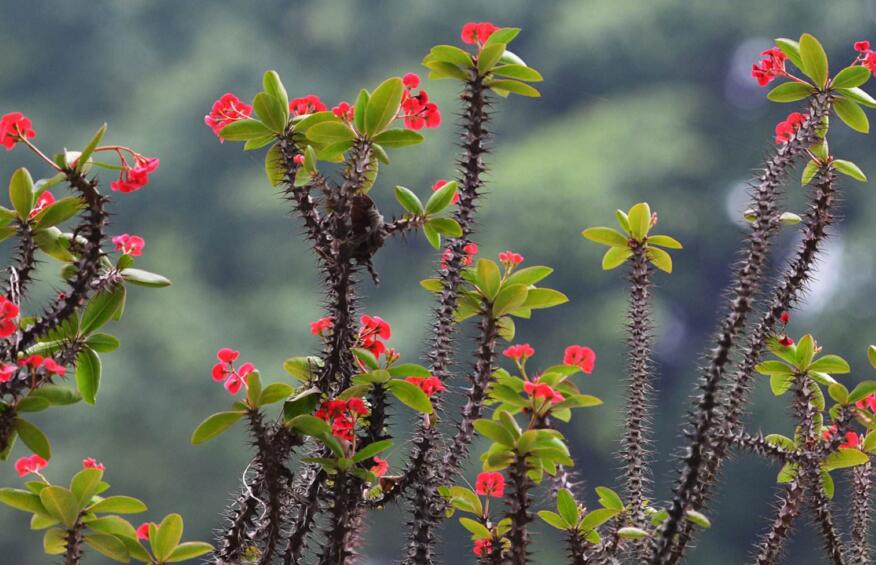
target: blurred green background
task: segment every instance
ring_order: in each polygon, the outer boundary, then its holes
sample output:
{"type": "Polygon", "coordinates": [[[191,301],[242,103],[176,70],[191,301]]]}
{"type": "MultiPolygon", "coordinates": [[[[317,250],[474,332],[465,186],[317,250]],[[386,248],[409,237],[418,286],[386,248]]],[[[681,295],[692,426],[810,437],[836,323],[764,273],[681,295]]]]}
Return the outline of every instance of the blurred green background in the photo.
{"type": "MultiPolygon", "coordinates": [[[[106,357],[103,384],[97,407],[82,405],[38,415],[56,447],[48,477],[65,481],[87,455],[104,461],[114,490],[147,500],[150,521],[176,510],[186,516],[187,538],[209,539],[249,457],[244,435],[238,431],[196,449],[189,445],[190,432],[203,417],[230,404],[228,395],[208,376],[217,347],[232,346],[260,368],[265,380],[285,379],[280,363],[287,356],[316,351],[307,323],[320,316],[321,297],[311,257],[287,205],[265,181],[260,153],[245,154],[236,143],[220,144],[201,120],[215,98],[228,90],[250,100],[265,69],[278,69],[292,97],[316,92],[330,105],[391,75],[417,70],[422,57],[434,43],[457,43],[460,26],[471,19],[524,28],[513,49],[544,75],[541,100],[516,97],[496,104],[489,190],[475,238],[485,256],[510,248],[524,254],[528,263],[557,267],[549,282],[573,301],[520,324],[518,341],[528,341],[538,350],[533,364],[552,365],[570,342],[589,345],[598,352],[597,369],[582,386],[607,400],[604,406],[579,412],[567,430],[593,505],[592,486],[617,484],[619,462],[613,457],[624,410],[624,284],[620,273],[599,271],[600,249],[578,237],[582,227],[611,223],[614,209],[647,199],[660,216],[660,229],[687,244],[675,257],[675,274],[656,276],[657,346],[660,400],[655,416],[657,497],[663,499],[673,478],[672,463],[700,354],[715,324],[719,303],[740,239],[746,182],[771,144],[773,125],[792,109],[768,103],[749,70],[771,38],[810,32],[822,39],[836,66],[851,60],[853,40],[875,39],[873,1],[791,2],[580,1],[313,1],[96,0],[90,1],[2,0],[0,9],[0,112],[22,111],[33,119],[39,144],[46,150],[82,147],[104,120],[110,123],[108,141],[127,144],[163,160],[148,189],[117,197],[113,231],[140,234],[148,241],[140,266],[170,276],[175,286],[161,291],[132,288],[125,321],[109,329],[123,339],[122,349],[106,357]]],[[[849,381],[870,377],[864,348],[874,335],[873,224],[865,220],[875,212],[871,187],[842,180],[844,222],[833,233],[807,301],[791,327],[796,334],[814,331],[827,350],[844,355],[859,369],[849,381]]],[[[725,468],[723,489],[708,511],[715,526],[703,536],[688,562],[715,565],[743,563],[774,502],[774,465],[741,456],[725,468]]],[[[422,351],[430,316],[430,297],[416,284],[435,269],[437,255],[420,236],[388,243],[376,262],[384,283],[379,289],[366,282],[365,309],[393,323],[393,345],[411,358],[422,351]]],[[[445,124],[417,148],[396,151],[373,193],[387,216],[399,209],[388,188],[402,183],[425,197],[435,179],[454,176],[456,83],[425,84],[444,112],[445,124]]],[[[40,533],[29,531],[23,514],[0,508],[0,562],[14,564],[45,563],[40,533]]],[[[401,549],[403,513],[391,508],[372,517],[363,563],[390,564],[401,549]]],[[[758,381],[751,429],[790,433],[785,407],[758,381]]],[[[838,124],[831,133],[834,153],[875,171],[874,142],[838,124]]],[[[788,549],[787,563],[821,563],[812,524],[803,519],[788,549]]],[[[536,528],[537,563],[563,563],[562,544],[541,526],[536,528]]],[[[448,562],[473,557],[463,531],[450,527],[441,558],[448,562]]],[[[24,149],[0,154],[0,177],[23,163],[46,174],[24,149]]],[[[781,267],[796,241],[791,228],[779,238],[773,268],[781,267]]],[[[804,194],[792,179],[787,209],[800,211],[804,194]]],[[[0,467],[2,485],[20,485],[9,463],[0,467]]],[[[55,264],[44,270],[45,293],[54,285],[55,264]]],[[[403,462],[404,441],[390,457],[395,468],[403,462]]],[[[409,427],[408,413],[398,410],[397,422],[409,427]]],[[[838,520],[844,523],[843,498],[838,494],[838,520]]],[[[471,341],[459,340],[464,354],[471,341]]]]}

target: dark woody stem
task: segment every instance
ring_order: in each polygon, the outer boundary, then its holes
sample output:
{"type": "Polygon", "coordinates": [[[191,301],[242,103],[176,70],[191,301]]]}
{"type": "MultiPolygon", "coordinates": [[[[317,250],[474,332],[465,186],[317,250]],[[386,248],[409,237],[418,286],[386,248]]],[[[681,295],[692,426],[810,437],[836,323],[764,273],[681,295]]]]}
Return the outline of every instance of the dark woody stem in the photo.
{"type": "Polygon", "coordinates": [[[293,492],[299,493],[295,504],[295,510],[298,514],[296,519],[293,523],[290,536],[284,554],[283,565],[296,565],[302,561],[307,545],[307,540],[315,525],[315,518],[320,508],[320,496],[325,478],[325,472],[320,468],[311,468],[306,469],[302,482],[307,487],[302,491],[293,487],[293,492]]]}
{"type": "Polygon", "coordinates": [[[322,565],[346,565],[355,557],[356,533],[355,528],[360,520],[361,507],[350,503],[361,499],[361,480],[348,473],[340,473],[334,477],[329,516],[329,521],[324,532],[326,542],[321,553],[318,563],[322,565]]]}
{"type": "Polygon", "coordinates": [[[511,519],[511,527],[508,533],[508,537],[511,543],[509,562],[514,565],[525,565],[529,557],[528,545],[529,541],[528,524],[534,520],[530,509],[531,501],[529,493],[534,484],[527,474],[527,466],[524,458],[516,456],[514,462],[508,469],[509,485],[509,492],[507,503],[509,508],[508,515],[511,519]]]}
{"type": "Polygon", "coordinates": [[[851,545],[848,556],[850,565],[867,565],[871,563],[870,556],[869,531],[872,490],[872,465],[869,461],[865,464],[851,469],[853,489],[851,498],[850,517],[852,526],[851,533],[851,545]]]}
{"type": "Polygon", "coordinates": [[[419,229],[424,225],[426,218],[425,216],[416,216],[408,218],[401,218],[385,224],[384,229],[385,235],[406,235],[407,233],[415,231],[419,229]]]}
{"type": "Polygon", "coordinates": [[[32,275],[36,265],[35,257],[36,245],[33,239],[33,233],[28,222],[16,219],[17,225],[16,231],[18,238],[17,247],[13,266],[9,266],[9,278],[6,283],[2,293],[19,306],[26,292],[27,287],[31,280],[32,275]]]}
{"type": "Polygon", "coordinates": [[[762,434],[752,435],[740,432],[732,435],[727,440],[729,446],[748,451],[765,459],[770,459],[779,463],[784,464],[790,461],[795,461],[799,459],[798,454],[794,452],[787,451],[773,444],[766,441],[762,434]]]}
{"type": "Polygon", "coordinates": [[[585,540],[577,530],[573,530],[566,533],[566,543],[568,555],[568,561],[569,565],[583,565],[588,563],[588,549],[585,540]]]}
{"type": "Polygon", "coordinates": [[[84,540],[83,535],[84,526],[81,520],[82,516],[79,516],[72,528],[67,530],[65,540],[64,565],[80,565],[83,555],[82,544],[84,540]]]}
{"type": "Polygon", "coordinates": [[[653,565],[678,562],[686,546],[686,540],[681,542],[674,551],[675,540],[691,502],[699,498],[701,481],[706,471],[705,461],[718,447],[714,432],[722,423],[720,416],[720,390],[732,351],[750,313],[760,286],[771,240],[781,225],[777,205],[781,184],[794,164],[818,138],[817,130],[830,107],[830,95],[817,92],[810,105],[808,118],[788,143],[782,145],[766,163],[761,175],[752,187],[752,202],[750,207],[756,215],[728,296],[728,308],[709,354],[708,364],[704,368],[689,432],[690,441],[681,462],[682,466],[669,509],[669,516],[653,540],[650,561],[653,565]]]}
{"type": "Polygon", "coordinates": [[[776,515],[772,521],[768,530],[762,537],[755,547],[755,556],[752,562],[757,565],[774,565],[780,556],[785,542],[788,538],[792,530],[793,524],[800,512],[802,503],[805,497],[805,489],[799,480],[795,479],[785,486],[776,511],[776,515]]]}
{"type": "MultiPolygon", "coordinates": [[[[648,525],[645,512],[646,502],[650,497],[646,489],[651,480],[648,472],[650,435],[647,429],[653,394],[651,348],[653,324],[651,318],[649,265],[645,246],[641,243],[633,241],[630,246],[633,253],[629,275],[630,290],[628,312],[628,367],[629,373],[625,430],[622,446],[622,455],[624,467],[626,499],[629,505],[630,526],[644,528],[648,525]]],[[[642,544],[633,544],[640,549],[642,544]]]]}

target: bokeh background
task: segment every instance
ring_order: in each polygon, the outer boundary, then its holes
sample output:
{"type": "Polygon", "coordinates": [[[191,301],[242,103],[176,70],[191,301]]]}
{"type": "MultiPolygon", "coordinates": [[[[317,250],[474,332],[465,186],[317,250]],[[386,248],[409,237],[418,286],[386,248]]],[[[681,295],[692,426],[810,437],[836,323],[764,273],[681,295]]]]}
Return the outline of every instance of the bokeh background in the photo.
{"type": "MultiPolygon", "coordinates": [[[[660,214],[660,228],[687,244],[675,257],[675,274],[656,276],[659,386],[654,471],[659,499],[667,495],[682,422],[701,352],[712,329],[739,241],[746,182],[771,144],[773,125],[791,109],[769,103],[750,75],[750,66],[773,37],[811,32],[823,40],[835,66],[851,60],[853,40],[875,39],[873,1],[687,2],[680,0],[545,1],[397,0],[228,1],[100,0],[74,2],[1,0],[0,13],[0,112],[20,110],[33,118],[41,146],[48,150],[82,147],[104,120],[110,123],[108,141],[129,144],[163,161],[148,189],[119,197],[113,231],[144,235],[148,244],[139,265],[173,278],[174,286],[160,291],[132,288],[125,322],[109,329],[124,341],[120,351],[105,356],[104,379],[97,407],[81,405],[36,416],[53,440],[55,455],[47,474],[60,482],[88,455],[105,462],[113,489],[148,500],[150,521],[176,510],[186,517],[187,538],[209,539],[249,457],[239,430],[196,449],[188,444],[191,431],[203,417],[230,404],[228,396],[208,375],[217,347],[232,346],[257,365],[266,380],[283,380],[282,359],[316,350],[307,323],[322,315],[313,261],[286,204],[265,181],[260,153],[245,154],[236,143],[220,144],[201,120],[215,98],[228,90],[251,99],[266,68],[278,69],[292,96],[316,92],[330,105],[395,74],[418,70],[420,59],[434,43],[457,43],[460,25],[471,19],[524,28],[513,49],[544,74],[541,99],[511,98],[496,105],[489,191],[475,236],[485,256],[512,247],[531,263],[556,266],[549,285],[568,293],[572,302],[519,324],[519,339],[536,346],[536,363],[553,364],[570,342],[591,345],[598,353],[597,369],[582,386],[607,401],[603,407],[580,411],[567,430],[592,503],[592,486],[617,484],[618,462],[613,456],[622,423],[624,283],[620,273],[599,271],[600,249],[579,237],[582,227],[611,223],[614,209],[647,199],[660,214]]],[[[794,333],[815,332],[825,349],[845,355],[856,368],[849,382],[871,377],[864,348],[874,337],[873,187],[842,180],[844,222],[834,230],[805,305],[793,321],[794,333]]],[[[726,468],[721,492],[708,512],[715,526],[702,536],[690,563],[721,565],[742,563],[773,505],[775,466],[742,456],[726,468]]],[[[393,345],[412,358],[423,350],[431,298],[416,284],[434,270],[437,256],[421,237],[387,244],[377,261],[384,285],[367,287],[366,309],[393,323],[393,345]]],[[[425,196],[436,178],[453,177],[456,84],[446,81],[425,85],[444,110],[445,124],[417,148],[396,151],[373,193],[387,216],[398,209],[389,188],[400,183],[425,196]]],[[[22,513],[0,508],[0,562],[19,565],[49,562],[22,513]]],[[[401,510],[392,508],[373,516],[364,563],[391,563],[403,543],[401,510]]],[[[752,429],[790,433],[785,406],[759,381],[751,415],[752,429]]],[[[874,142],[838,124],[830,134],[835,153],[875,172],[874,142]]],[[[786,557],[788,563],[821,563],[812,526],[802,519],[786,557]]],[[[536,529],[537,563],[563,563],[562,544],[540,525],[536,529]]],[[[442,554],[446,563],[472,557],[464,532],[450,526],[442,554]]],[[[23,149],[0,155],[0,178],[24,163],[41,170],[23,149]]],[[[794,229],[780,236],[773,267],[780,267],[795,243],[794,229]]],[[[792,178],[787,209],[800,211],[804,193],[792,178]]],[[[20,484],[9,463],[0,467],[2,485],[20,484]]],[[[45,293],[54,285],[55,264],[44,269],[45,293]]],[[[396,468],[404,460],[403,440],[390,457],[396,468]]],[[[463,340],[461,370],[471,342],[463,340]]]]}

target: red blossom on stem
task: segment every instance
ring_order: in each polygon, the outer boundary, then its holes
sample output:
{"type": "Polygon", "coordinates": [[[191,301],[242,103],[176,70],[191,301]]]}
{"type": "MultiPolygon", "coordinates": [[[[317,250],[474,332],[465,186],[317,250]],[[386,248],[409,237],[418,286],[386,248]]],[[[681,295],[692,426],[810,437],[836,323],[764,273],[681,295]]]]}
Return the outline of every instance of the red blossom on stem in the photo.
{"type": "Polygon", "coordinates": [[[577,345],[572,345],[565,348],[563,363],[567,365],[578,366],[585,374],[591,374],[595,365],[596,355],[594,351],[589,347],[577,345]]]}
{"type": "Polygon", "coordinates": [[[531,357],[535,354],[535,350],[527,343],[522,344],[517,344],[509,346],[503,351],[503,355],[512,359],[516,362],[520,363],[531,357]]]}
{"type": "Polygon", "coordinates": [[[764,51],[760,54],[765,57],[757,64],[752,64],[752,75],[757,81],[760,86],[765,86],[771,82],[777,77],[782,76],[787,76],[785,68],[785,63],[787,56],[779,49],[775,47],[764,51]]]}
{"type": "Polygon", "coordinates": [[[140,525],[136,530],[136,534],[138,539],[146,542],[149,538],[150,525],[151,526],[156,524],[149,522],[145,522],[140,525]]]}
{"type": "Polygon", "coordinates": [[[54,196],[51,192],[43,192],[37,199],[34,207],[29,214],[29,218],[33,218],[43,210],[49,206],[55,203],[56,200],[54,196]]]}
{"type": "Polygon", "coordinates": [[[312,94],[290,100],[289,105],[289,111],[292,116],[299,116],[319,112],[326,111],[327,107],[318,96],[312,94]]]}
{"type": "Polygon", "coordinates": [[[96,469],[104,472],[106,468],[104,464],[97,461],[93,458],[90,457],[83,460],[82,463],[84,469],[96,469]]]}
{"type": "Polygon", "coordinates": [[[791,112],[784,121],[779,122],[776,126],[775,131],[776,136],[775,141],[777,144],[788,143],[796,131],[805,121],[807,116],[798,112],[791,112]]]}
{"type": "Polygon", "coordinates": [[[237,394],[242,386],[248,386],[247,377],[256,369],[252,363],[245,363],[235,370],[234,364],[240,353],[229,348],[222,348],[217,353],[217,359],[220,361],[214,365],[212,371],[212,377],[216,382],[225,380],[224,385],[227,391],[233,395],[237,394]]]}
{"type": "Polygon", "coordinates": [[[0,383],[9,381],[18,369],[17,365],[11,364],[3,364],[0,368],[0,383]]]}
{"type": "Polygon", "coordinates": [[[369,411],[363,400],[357,396],[346,400],[336,399],[323,401],[314,416],[323,420],[331,425],[332,435],[339,439],[349,442],[353,442],[355,425],[359,417],[368,415],[369,411]]]}
{"type": "MultiPolygon", "coordinates": [[[[478,253],[478,245],[472,242],[467,244],[463,248],[464,255],[462,258],[462,266],[468,266],[472,264],[474,256],[478,253]]],[[[442,255],[441,264],[441,269],[447,270],[447,264],[453,257],[452,249],[446,248],[442,255]]]]}
{"type": "Polygon", "coordinates": [[[37,474],[49,464],[45,458],[35,454],[34,455],[22,457],[17,460],[15,464],[15,468],[20,478],[30,474],[37,474]]]}
{"type": "Polygon", "coordinates": [[[477,556],[482,557],[491,553],[492,551],[492,539],[479,539],[474,541],[473,551],[477,556]]]}
{"type": "Polygon", "coordinates": [[[858,41],[854,43],[854,49],[859,52],[866,54],[870,52],[870,42],[865,40],[863,41],[858,41]]]}
{"type": "Polygon", "coordinates": [[[226,93],[214,102],[211,111],[204,119],[205,124],[211,128],[216,136],[220,138],[220,142],[224,142],[220,134],[221,130],[226,126],[232,123],[240,120],[249,118],[252,113],[252,107],[240,100],[237,96],[232,93],[226,93]]]}
{"type": "Polygon", "coordinates": [[[350,123],[354,118],[355,112],[355,107],[350,104],[350,102],[342,101],[332,108],[333,114],[337,117],[350,123]]]}
{"type": "Polygon", "coordinates": [[[145,245],[145,241],[142,237],[125,233],[112,238],[112,242],[115,246],[116,251],[120,251],[125,254],[132,256],[140,256],[145,245]]]}
{"type": "Polygon", "coordinates": [[[468,22],[462,27],[461,34],[461,39],[463,43],[470,44],[476,44],[481,45],[499,28],[489,22],[468,22]]]}
{"type": "Polygon", "coordinates": [[[787,325],[790,321],[790,313],[786,311],[784,311],[780,316],[780,321],[783,325],[787,325]]]}
{"type": "Polygon", "coordinates": [[[36,136],[35,132],[32,128],[31,120],[19,112],[12,112],[3,115],[0,119],[0,144],[10,151],[17,143],[26,138],[32,138],[36,136]]]}
{"type": "Polygon", "coordinates": [[[377,358],[386,351],[385,345],[381,340],[388,340],[391,336],[391,326],[384,320],[378,316],[363,315],[360,319],[361,325],[358,335],[358,342],[360,346],[370,351],[377,358]]]}
{"type": "Polygon", "coordinates": [[[5,338],[11,336],[18,329],[17,319],[20,313],[19,307],[14,303],[4,296],[0,297],[0,338],[5,338]]]}
{"type": "Polygon", "coordinates": [[[498,256],[500,261],[510,266],[514,266],[518,265],[524,261],[524,258],[521,254],[510,251],[501,252],[498,256]]]}
{"type": "Polygon", "coordinates": [[[112,190],[124,193],[134,192],[146,186],[149,181],[149,175],[159,167],[161,159],[144,157],[138,154],[134,154],[135,162],[135,167],[128,167],[123,158],[122,163],[123,168],[118,179],[110,184],[112,190]]]}
{"type": "Polygon", "coordinates": [[[441,392],[445,390],[445,388],[442,382],[439,378],[433,376],[425,377],[409,376],[404,379],[406,381],[416,385],[420,388],[430,397],[436,392],[441,392]]]}
{"type": "Polygon", "coordinates": [[[379,457],[375,456],[373,459],[375,464],[370,468],[370,472],[377,477],[381,477],[385,475],[388,471],[389,465],[388,461],[379,457]]]}
{"type": "Polygon", "coordinates": [[[856,402],[856,407],[862,410],[868,409],[871,413],[876,413],[876,393],[874,393],[856,402]]]}
{"type": "MultiPolygon", "coordinates": [[[[856,448],[861,444],[861,439],[859,435],[853,431],[849,431],[845,433],[845,441],[839,446],[842,448],[856,448]]],[[[823,431],[822,436],[824,440],[830,440],[832,436],[836,434],[838,429],[837,425],[833,424],[828,428],[823,431]]]]}
{"type": "MultiPolygon", "coordinates": [[[[442,187],[447,184],[448,181],[444,179],[439,179],[435,181],[432,187],[432,192],[436,192],[442,187]]],[[[451,200],[451,204],[455,204],[459,203],[460,195],[458,191],[454,193],[454,194],[451,200]]]]}
{"type": "Polygon", "coordinates": [[[561,402],[565,399],[563,395],[556,391],[549,385],[545,383],[541,383],[538,379],[534,381],[524,381],[524,390],[531,398],[542,398],[551,403],[554,404],[561,402]]]}
{"type": "Polygon", "coordinates": [[[332,316],[327,316],[310,323],[310,331],[313,335],[322,336],[326,335],[327,332],[333,328],[334,324],[334,320],[332,316]]]}
{"type": "Polygon", "coordinates": [[[479,495],[499,498],[504,497],[505,479],[501,472],[482,472],[477,475],[475,486],[475,492],[479,495]]]}
{"type": "Polygon", "coordinates": [[[421,90],[416,95],[412,92],[419,84],[419,76],[413,73],[408,73],[403,80],[406,87],[401,100],[401,116],[407,129],[418,130],[424,128],[434,128],[439,126],[441,122],[441,115],[437,104],[430,102],[426,90],[421,90]]]}
{"type": "Polygon", "coordinates": [[[784,347],[789,347],[793,345],[794,344],[794,340],[788,336],[783,336],[779,341],[780,345],[784,347]]]}

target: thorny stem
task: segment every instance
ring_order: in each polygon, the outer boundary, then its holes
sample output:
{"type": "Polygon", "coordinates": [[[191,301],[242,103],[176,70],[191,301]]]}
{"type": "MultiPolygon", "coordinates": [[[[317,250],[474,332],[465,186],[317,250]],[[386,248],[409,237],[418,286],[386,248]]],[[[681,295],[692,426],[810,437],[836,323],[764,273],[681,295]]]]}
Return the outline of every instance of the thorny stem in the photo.
{"type": "Polygon", "coordinates": [[[870,521],[872,489],[872,465],[869,461],[863,465],[857,466],[851,469],[853,489],[849,516],[852,524],[851,535],[851,544],[848,556],[850,565],[870,565],[869,525],[870,521]]]}
{"type": "Polygon", "coordinates": [[[755,556],[752,562],[757,565],[774,565],[780,555],[785,542],[790,535],[794,522],[800,511],[805,494],[805,487],[795,478],[786,485],[778,505],[775,518],[771,522],[770,527],[755,547],[755,556]]]}
{"type": "Polygon", "coordinates": [[[511,519],[511,527],[508,533],[508,537],[511,545],[509,563],[516,565],[526,565],[529,554],[528,547],[529,543],[528,524],[534,519],[530,510],[531,500],[528,493],[534,484],[527,474],[527,466],[524,458],[516,455],[514,463],[508,468],[510,494],[507,500],[509,508],[508,514],[511,519]]]}
{"type": "Polygon", "coordinates": [[[715,429],[722,424],[719,392],[732,350],[745,325],[761,281],[771,240],[780,227],[777,200],[781,185],[791,167],[810,145],[818,139],[816,131],[830,107],[830,94],[817,93],[810,104],[808,118],[789,142],[781,146],[767,162],[763,172],[752,189],[753,202],[751,207],[757,214],[729,294],[729,307],[722,322],[700,384],[701,393],[697,399],[689,445],[682,460],[682,468],[669,509],[669,515],[657,536],[653,539],[650,563],[656,565],[675,563],[680,559],[686,546],[686,540],[674,544],[686,511],[692,502],[699,497],[701,481],[706,468],[705,463],[710,451],[716,450],[715,429]]]}
{"type": "Polygon", "coordinates": [[[64,562],[65,565],[79,565],[82,559],[83,553],[82,549],[84,525],[81,521],[82,516],[80,515],[72,527],[66,531],[65,541],[64,562]]]}

